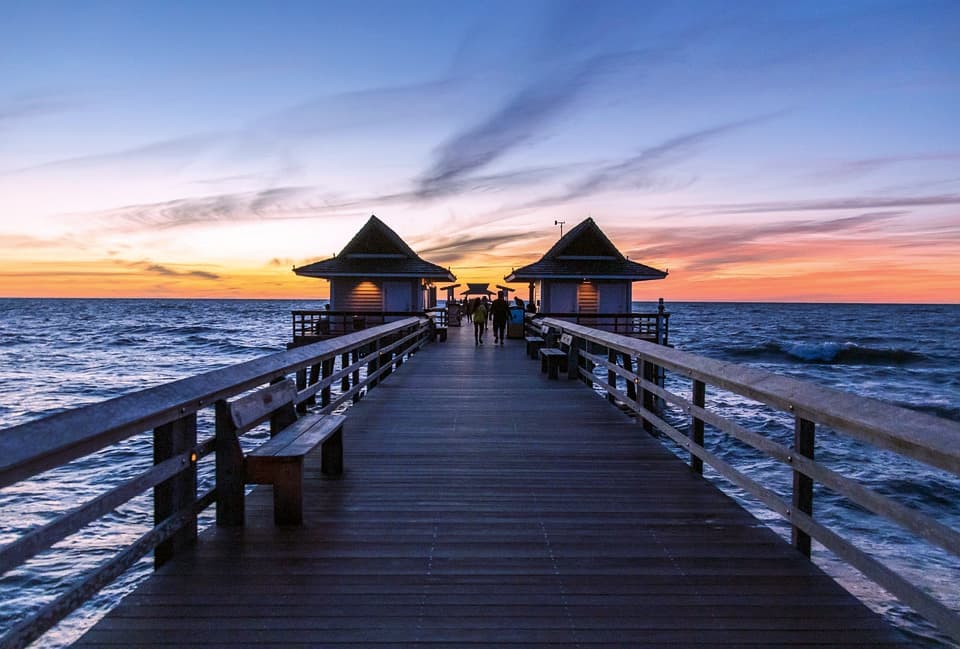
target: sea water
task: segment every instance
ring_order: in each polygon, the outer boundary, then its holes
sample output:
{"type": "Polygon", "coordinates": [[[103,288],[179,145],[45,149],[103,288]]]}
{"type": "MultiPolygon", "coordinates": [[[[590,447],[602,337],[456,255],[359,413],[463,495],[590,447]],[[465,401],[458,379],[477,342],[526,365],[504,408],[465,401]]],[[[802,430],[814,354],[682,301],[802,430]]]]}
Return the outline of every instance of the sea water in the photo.
{"type": "MultiPolygon", "coordinates": [[[[0,428],[283,350],[291,335],[291,310],[322,308],[322,301],[220,300],[142,300],[0,299],[0,428]]],[[[960,306],[670,303],[670,344],[685,351],[753,366],[960,421],[960,306]]],[[[5,629],[64,590],[80,569],[93,568],[151,527],[152,505],[146,494],[0,579],[0,629],[5,629]]],[[[152,461],[149,433],[0,492],[0,545],[143,470],[152,461]]],[[[822,430],[818,430],[817,459],[838,471],[960,529],[960,479],[822,430]]],[[[922,575],[933,592],[953,607],[960,610],[960,568],[956,560],[885,523],[819,486],[815,498],[816,518],[907,575],[922,575]]],[[[814,560],[923,647],[950,645],[923,620],[815,544],[814,560]]],[[[151,571],[151,559],[147,557],[45,637],[42,646],[68,645],[151,571]]],[[[708,404],[724,415],[789,446],[793,423],[786,417],[740,397],[708,389],[708,404]]],[[[764,484],[788,496],[790,471],[743,445],[707,429],[706,447],[764,484]]],[[[720,481],[722,487],[781,535],[790,534],[784,523],[741,491],[720,481]]],[[[689,395],[688,382],[669,376],[668,388],[689,395]]],[[[681,428],[686,424],[682,414],[667,412],[667,419],[681,428]]],[[[634,311],[653,312],[656,306],[637,302],[634,311]]]]}

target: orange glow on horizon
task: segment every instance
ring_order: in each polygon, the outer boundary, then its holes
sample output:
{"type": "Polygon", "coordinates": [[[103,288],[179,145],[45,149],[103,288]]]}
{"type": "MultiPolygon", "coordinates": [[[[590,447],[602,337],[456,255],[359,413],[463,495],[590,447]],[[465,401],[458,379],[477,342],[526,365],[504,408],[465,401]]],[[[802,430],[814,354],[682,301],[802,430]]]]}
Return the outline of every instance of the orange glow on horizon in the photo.
{"type": "MultiPolygon", "coordinates": [[[[922,264],[892,264],[879,258],[852,270],[840,270],[838,262],[810,258],[782,263],[772,261],[741,263],[710,272],[686,271],[681,265],[664,280],[633,283],[633,300],[651,302],[661,297],[671,301],[957,303],[960,284],[960,263],[922,264]]],[[[329,281],[297,276],[287,267],[195,267],[191,271],[173,266],[126,267],[109,261],[39,262],[0,262],[0,297],[146,298],[329,299],[329,281]]],[[[498,271],[488,258],[470,268],[470,260],[465,258],[462,273],[452,264],[458,283],[487,282],[492,287],[500,283],[516,290],[513,294],[527,300],[527,284],[506,284],[502,277],[527,260],[507,263],[498,271]]],[[[533,253],[529,260],[537,259],[540,253],[533,253]]],[[[832,260],[838,251],[830,250],[832,260]]]]}

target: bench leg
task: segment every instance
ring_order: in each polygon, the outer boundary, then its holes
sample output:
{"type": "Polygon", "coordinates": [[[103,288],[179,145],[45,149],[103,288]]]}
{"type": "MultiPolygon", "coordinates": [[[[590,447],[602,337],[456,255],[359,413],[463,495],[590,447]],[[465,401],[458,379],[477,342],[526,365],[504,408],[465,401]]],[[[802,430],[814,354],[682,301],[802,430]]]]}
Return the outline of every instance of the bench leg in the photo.
{"type": "Polygon", "coordinates": [[[547,373],[548,369],[549,361],[548,356],[543,355],[540,357],[541,365],[541,373],[547,373]]]}
{"type": "Polygon", "coordinates": [[[274,479],[273,486],[274,508],[274,519],[276,525],[301,525],[303,520],[303,470],[302,461],[290,463],[280,469],[274,479]]]}
{"type": "Polygon", "coordinates": [[[321,446],[321,470],[324,475],[341,475],[343,470],[343,455],[342,428],[331,435],[321,446]]]}
{"type": "Polygon", "coordinates": [[[548,360],[548,378],[551,379],[558,380],[559,358],[555,356],[550,356],[548,360]]]}

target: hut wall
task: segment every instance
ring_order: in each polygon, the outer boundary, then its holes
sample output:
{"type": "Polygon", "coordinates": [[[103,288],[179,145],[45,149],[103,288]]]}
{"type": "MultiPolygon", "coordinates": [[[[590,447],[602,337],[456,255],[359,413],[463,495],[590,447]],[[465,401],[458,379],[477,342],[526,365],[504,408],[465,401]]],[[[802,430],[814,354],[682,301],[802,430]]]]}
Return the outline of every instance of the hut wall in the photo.
{"type": "Polygon", "coordinates": [[[367,279],[361,280],[350,278],[336,278],[331,281],[331,304],[334,311],[378,312],[383,310],[383,289],[379,282],[367,279]]]}
{"type": "Polygon", "coordinates": [[[612,282],[602,282],[598,284],[599,293],[598,308],[598,313],[628,313],[632,311],[631,297],[632,283],[628,281],[612,282]]]}

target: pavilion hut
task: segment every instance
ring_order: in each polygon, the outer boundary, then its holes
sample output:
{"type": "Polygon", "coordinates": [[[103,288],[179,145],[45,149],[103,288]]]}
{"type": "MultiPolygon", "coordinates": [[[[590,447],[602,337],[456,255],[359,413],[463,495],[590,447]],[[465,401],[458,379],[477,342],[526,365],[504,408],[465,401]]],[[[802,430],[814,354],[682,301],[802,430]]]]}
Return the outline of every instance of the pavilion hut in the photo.
{"type": "Polygon", "coordinates": [[[603,328],[609,328],[615,317],[630,314],[632,303],[632,283],[636,281],[658,280],[667,277],[666,272],[627,259],[614,245],[591,218],[587,218],[558,240],[542,258],[534,263],[515,270],[505,277],[505,281],[511,283],[527,282],[529,286],[529,297],[531,304],[539,294],[539,312],[603,328]]]}
{"type": "Polygon", "coordinates": [[[436,305],[436,282],[448,282],[456,279],[450,270],[422,259],[390,228],[374,215],[365,224],[336,256],[293,269],[300,276],[321,278],[330,280],[330,302],[328,317],[333,324],[340,318],[346,322],[348,318],[354,328],[387,322],[412,313],[423,313],[425,309],[436,305]]]}

